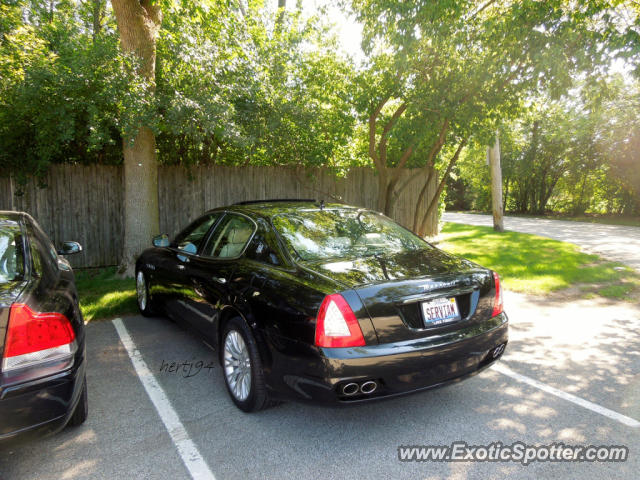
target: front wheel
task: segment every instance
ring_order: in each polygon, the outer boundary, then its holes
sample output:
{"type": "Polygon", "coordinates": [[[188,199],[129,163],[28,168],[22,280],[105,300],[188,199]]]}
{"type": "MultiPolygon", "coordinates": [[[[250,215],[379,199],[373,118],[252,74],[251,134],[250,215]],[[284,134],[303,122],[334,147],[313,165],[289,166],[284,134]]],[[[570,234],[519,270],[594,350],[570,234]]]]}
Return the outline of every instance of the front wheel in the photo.
{"type": "Polygon", "coordinates": [[[237,317],[230,320],[225,327],[222,339],[221,351],[224,375],[227,388],[232,400],[238,408],[246,412],[254,412],[268,407],[271,403],[267,392],[264,375],[258,350],[254,337],[245,322],[241,318],[237,317]]]}
{"type": "Polygon", "coordinates": [[[147,280],[147,276],[142,270],[138,270],[136,274],[136,285],[137,301],[140,312],[143,316],[153,316],[155,313],[151,305],[151,299],[149,291],[149,285],[147,280]]]}

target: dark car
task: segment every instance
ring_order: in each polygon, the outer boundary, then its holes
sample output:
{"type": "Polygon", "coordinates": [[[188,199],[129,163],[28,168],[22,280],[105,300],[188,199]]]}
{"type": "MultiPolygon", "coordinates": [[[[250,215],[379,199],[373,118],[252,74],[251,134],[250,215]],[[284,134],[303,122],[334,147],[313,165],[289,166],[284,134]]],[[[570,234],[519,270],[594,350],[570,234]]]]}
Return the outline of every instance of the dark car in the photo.
{"type": "Polygon", "coordinates": [[[379,213],[345,205],[316,203],[312,200],[247,202],[207,212],[182,231],[171,243],[165,234],[154,239],[155,248],[147,249],[137,261],[136,273],[139,308],[144,315],[163,313],[194,328],[205,342],[219,351],[227,387],[234,403],[242,410],[255,411],[275,400],[296,400],[338,405],[351,404],[400,395],[463,379],[491,365],[503,353],[508,337],[508,319],[504,312],[498,276],[492,271],[439,250],[379,213]]]}
{"type": "Polygon", "coordinates": [[[56,432],[68,424],[79,425],[85,421],[88,412],[85,372],[85,344],[83,320],[79,307],[73,272],[68,262],[59,256],[81,251],[80,245],[75,242],[65,242],[59,253],[33,218],[22,212],[0,212],[0,441],[27,438],[56,432]]]}

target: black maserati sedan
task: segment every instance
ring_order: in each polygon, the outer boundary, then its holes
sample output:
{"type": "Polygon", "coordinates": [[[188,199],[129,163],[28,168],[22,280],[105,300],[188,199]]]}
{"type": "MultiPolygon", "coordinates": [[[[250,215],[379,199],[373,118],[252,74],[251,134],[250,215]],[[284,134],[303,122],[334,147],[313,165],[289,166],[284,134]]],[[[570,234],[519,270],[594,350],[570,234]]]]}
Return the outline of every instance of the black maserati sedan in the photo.
{"type": "Polygon", "coordinates": [[[61,256],[81,252],[81,246],[75,242],[65,242],[60,251],[56,251],[49,239],[32,217],[25,213],[0,211],[0,442],[4,443],[56,432],[68,424],[79,425],[87,418],[88,406],[85,373],[85,344],[83,319],[79,308],[73,273],[69,263],[61,256]]]}
{"type": "Polygon", "coordinates": [[[379,213],[346,205],[318,203],[312,200],[271,200],[242,203],[206,212],[170,241],[166,234],[153,238],[154,248],[147,249],[137,260],[136,279],[139,308],[144,315],[164,314],[193,328],[204,342],[218,351],[227,388],[234,403],[243,411],[255,411],[279,400],[297,400],[336,405],[353,404],[415,392],[467,378],[492,364],[503,354],[508,338],[508,320],[503,308],[499,277],[495,272],[441,251],[379,213]]]}

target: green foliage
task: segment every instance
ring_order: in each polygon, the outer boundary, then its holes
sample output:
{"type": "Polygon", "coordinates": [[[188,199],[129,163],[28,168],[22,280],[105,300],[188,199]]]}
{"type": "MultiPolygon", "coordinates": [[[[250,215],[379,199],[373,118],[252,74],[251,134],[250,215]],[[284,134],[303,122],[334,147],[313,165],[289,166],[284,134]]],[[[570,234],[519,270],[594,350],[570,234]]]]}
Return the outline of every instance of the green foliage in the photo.
{"type": "Polygon", "coordinates": [[[344,166],[352,156],[350,141],[355,120],[352,114],[350,86],[354,72],[350,62],[336,53],[335,41],[319,16],[304,20],[299,9],[279,16],[260,1],[250,1],[248,6],[222,0],[179,0],[162,2],[163,22],[158,41],[155,95],[147,95],[150,90],[135,74],[135,61],[120,52],[113,14],[106,0],[83,2],[61,1],[51,5],[23,0],[2,7],[0,26],[0,145],[0,174],[12,173],[19,178],[43,174],[51,163],[118,163],[122,161],[122,139],[134,138],[140,125],[147,125],[156,133],[160,162],[175,164],[287,164],[344,166]]]}
{"type": "Polygon", "coordinates": [[[529,92],[547,88],[555,97],[570,87],[572,72],[597,68],[608,64],[614,55],[624,55],[626,32],[619,33],[616,12],[617,2],[595,1],[581,2],[522,0],[517,2],[454,0],[439,2],[424,0],[410,2],[386,0],[352,0],[351,5],[358,19],[364,24],[365,48],[370,61],[361,81],[362,90],[358,108],[366,119],[387,96],[392,97],[382,115],[381,127],[387,124],[400,104],[407,103],[407,108],[397,121],[389,140],[389,161],[394,165],[408,145],[415,145],[415,154],[409,165],[422,166],[444,125],[448,120],[447,139],[452,140],[473,137],[483,145],[489,144],[499,123],[520,113],[523,101],[529,92]]]}
{"type": "Polygon", "coordinates": [[[598,185],[600,193],[599,199],[601,207],[596,211],[640,216],[640,120],[637,114],[640,108],[640,81],[636,80],[633,84],[624,83],[619,79],[610,88],[610,95],[602,103],[599,111],[603,112],[600,117],[598,124],[597,137],[597,147],[607,171],[607,175],[598,185]]]}
{"type": "Polygon", "coordinates": [[[349,83],[352,69],[347,60],[338,56],[326,28],[317,18],[303,19],[299,11],[279,17],[265,9],[261,3],[251,4],[242,14],[222,2],[186,22],[184,12],[191,11],[190,2],[186,2],[184,7],[176,8],[165,22],[159,52],[160,65],[158,95],[164,117],[158,141],[161,157],[165,162],[190,164],[212,162],[227,164],[292,164],[315,165],[338,164],[343,161],[354,121],[350,113],[349,83]]]}
{"type": "Polygon", "coordinates": [[[16,3],[16,10],[25,9],[29,22],[15,22],[2,38],[0,45],[0,144],[4,145],[0,153],[0,173],[14,172],[19,178],[43,174],[51,163],[65,162],[84,163],[98,162],[119,163],[121,156],[120,132],[123,124],[123,101],[119,99],[130,83],[123,68],[124,60],[118,53],[116,36],[110,31],[93,39],[77,16],[72,2],[59,2],[52,19],[48,10],[16,3]]]}
{"type": "MultiPolygon", "coordinates": [[[[523,115],[527,108],[527,98],[539,92],[548,92],[551,99],[556,99],[568,90],[575,75],[590,75],[589,84],[595,84],[614,58],[624,58],[632,68],[639,68],[638,17],[631,2],[596,0],[577,2],[562,0],[475,1],[469,0],[418,0],[410,2],[398,0],[351,0],[349,4],[357,17],[364,25],[364,48],[369,60],[359,82],[358,109],[363,120],[367,120],[368,154],[380,175],[381,195],[378,208],[390,215],[395,201],[406,184],[399,183],[396,167],[425,167],[419,176],[425,179],[417,203],[423,202],[433,168],[438,169],[438,176],[448,176],[458,157],[453,152],[469,143],[478,150],[493,143],[496,129],[523,115]]],[[[563,151],[565,142],[560,136],[544,136],[549,157],[539,159],[539,168],[525,180],[521,171],[516,173],[520,182],[530,182],[536,187],[522,189],[527,207],[535,211],[543,210],[564,168],[553,155],[563,151]]],[[[425,214],[415,208],[413,230],[422,235],[427,234],[428,213],[433,212],[442,190],[440,182],[425,214]]],[[[537,151],[537,136],[529,155],[537,151]]],[[[484,200],[486,192],[482,189],[476,194],[484,200]]]]}
{"type": "Polygon", "coordinates": [[[623,58],[631,68],[637,67],[639,53],[637,5],[616,0],[589,0],[584,2],[521,0],[514,2],[359,0],[345,1],[364,25],[366,61],[360,70],[340,54],[323,10],[311,18],[303,17],[300,6],[278,13],[272,0],[162,0],[163,22],[157,45],[155,95],[134,76],[135,61],[121,54],[114,17],[107,0],[41,2],[33,0],[6,0],[0,6],[0,174],[42,175],[51,163],[121,163],[123,138],[132,138],[141,124],[155,131],[160,162],[171,164],[282,165],[330,166],[339,171],[353,165],[371,165],[368,121],[378,105],[382,105],[374,131],[379,150],[385,149],[384,167],[423,167],[432,161],[441,171],[463,139],[470,139],[447,190],[466,198],[465,203],[483,209],[488,203],[484,149],[500,127],[508,208],[532,212],[550,207],[579,214],[584,211],[639,212],[638,123],[638,90],[602,83],[603,72],[614,57],[623,58]],[[574,78],[581,75],[584,103],[577,105],[562,97],[574,78]],[[621,112],[614,118],[602,112],[621,112]],[[410,147],[408,161],[401,160],[410,147]]]}
{"type": "MultiPolygon", "coordinates": [[[[583,83],[573,90],[571,95],[554,100],[545,95],[539,96],[519,119],[505,123],[500,130],[504,201],[507,212],[543,214],[547,211],[561,212],[575,216],[591,213],[640,214],[640,163],[638,138],[640,129],[633,109],[639,105],[640,90],[637,84],[614,77],[596,87],[583,83]]],[[[484,163],[485,153],[481,147],[468,150],[458,164],[454,179],[450,183],[449,208],[490,210],[489,172],[484,163]]]]}

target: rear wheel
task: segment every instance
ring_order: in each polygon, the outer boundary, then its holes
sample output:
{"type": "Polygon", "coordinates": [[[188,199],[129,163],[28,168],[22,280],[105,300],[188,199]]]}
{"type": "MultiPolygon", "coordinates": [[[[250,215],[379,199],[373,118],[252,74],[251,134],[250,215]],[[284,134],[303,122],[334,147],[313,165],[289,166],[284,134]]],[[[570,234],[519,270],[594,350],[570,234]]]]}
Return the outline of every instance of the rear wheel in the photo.
{"type": "Polygon", "coordinates": [[[152,307],[152,302],[151,297],[149,291],[149,286],[147,276],[143,270],[138,270],[136,274],[136,286],[137,298],[138,306],[140,311],[143,316],[152,316],[156,313],[152,307]]]}
{"type": "Polygon", "coordinates": [[[264,377],[261,361],[255,339],[245,322],[241,318],[237,317],[230,320],[225,327],[221,344],[222,363],[226,386],[232,400],[238,408],[246,412],[254,412],[266,408],[272,404],[269,398],[264,377]]]}
{"type": "Polygon", "coordinates": [[[88,416],[88,406],[87,383],[85,377],[83,384],[81,395],[75,410],[68,423],[69,426],[78,426],[85,422],[88,416]]]}

